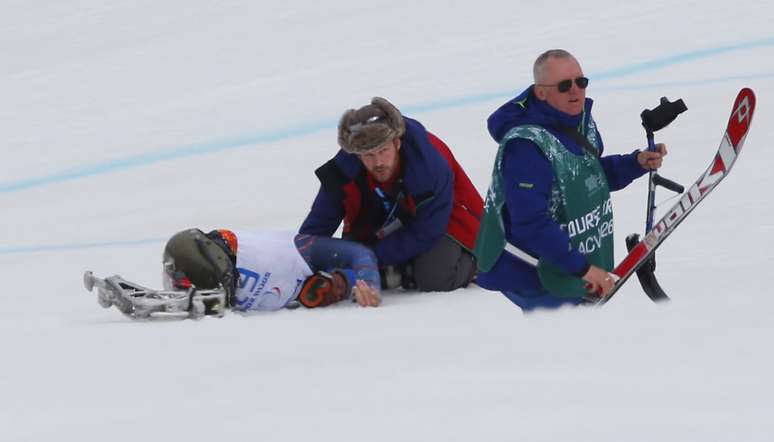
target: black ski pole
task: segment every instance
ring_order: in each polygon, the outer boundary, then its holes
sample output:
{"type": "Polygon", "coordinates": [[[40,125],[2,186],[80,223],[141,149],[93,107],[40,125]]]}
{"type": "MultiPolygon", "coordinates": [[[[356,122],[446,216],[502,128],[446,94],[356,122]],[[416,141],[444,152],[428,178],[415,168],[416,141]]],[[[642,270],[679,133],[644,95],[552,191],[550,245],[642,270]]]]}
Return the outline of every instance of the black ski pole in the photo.
{"type": "MultiPolygon", "coordinates": [[[[656,151],[654,136],[655,132],[669,125],[681,113],[688,110],[681,98],[671,103],[666,97],[662,97],[658,106],[652,110],[646,109],[641,113],[642,124],[646,132],[649,151],[656,151]]],[[[678,193],[684,193],[684,187],[677,183],[663,177],[651,169],[649,173],[645,231],[645,235],[652,229],[655,212],[655,194],[657,186],[661,186],[678,193]]],[[[669,299],[657,281],[655,275],[656,262],[654,253],[649,260],[636,271],[637,275],[643,290],[649,298],[655,302],[662,301],[669,299]]],[[[629,251],[639,242],[639,234],[630,234],[626,239],[626,244],[629,251]]]]}
{"type": "MultiPolygon", "coordinates": [[[[641,113],[642,124],[645,129],[648,145],[648,150],[655,152],[656,150],[654,139],[654,133],[664,128],[677,118],[677,116],[688,109],[681,98],[671,103],[666,97],[662,97],[658,106],[652,110],[646,109],[641,113]]],[[[685,189],[678,184],[664,178],[657,174],[654,170],[649,171],[649,184],[646,220],[645,233],[649,232],[652,228],[655,209],[655,192],[657,184],[681,194],[685,189]]]]}

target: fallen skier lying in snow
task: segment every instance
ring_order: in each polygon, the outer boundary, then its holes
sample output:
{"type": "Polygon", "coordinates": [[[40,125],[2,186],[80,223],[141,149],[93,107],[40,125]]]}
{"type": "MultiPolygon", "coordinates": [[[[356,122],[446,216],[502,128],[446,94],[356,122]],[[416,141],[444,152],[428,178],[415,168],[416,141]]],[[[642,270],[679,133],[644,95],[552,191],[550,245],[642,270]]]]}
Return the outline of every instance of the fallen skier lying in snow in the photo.
{"type": "Polygon", "coordinates": [[[206,233],[198,229],[188,229],[177,233],[166,243],[163,256],[163,290],[149,289],[123,279],[118,275],[103,279],[96,277],[88,270],[84,275],[84,284],[89,291],[97,286],[99,303],[104,307],[116,306],[122,313],[134,319],[169,318],[199,318],[203,316],[222,316],[228,309],[241,312],[256,311],[269,311],[302,306],[311,308],[329,305],[349,298],[363,306],[377,306],[381,303],[380,280],[376,257],[371,250],[360,244],[334,238],[288,233],[257,233],[216,230],[206,233]]]}

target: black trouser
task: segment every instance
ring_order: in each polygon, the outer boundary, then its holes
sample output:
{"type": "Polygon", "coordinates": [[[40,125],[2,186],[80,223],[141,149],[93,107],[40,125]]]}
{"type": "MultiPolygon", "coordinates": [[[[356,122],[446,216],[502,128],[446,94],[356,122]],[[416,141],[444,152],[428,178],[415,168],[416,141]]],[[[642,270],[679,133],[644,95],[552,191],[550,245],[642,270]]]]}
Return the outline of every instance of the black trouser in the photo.
{"type": "Polygon", "coordinates": [[[436,291],[451,291],[468,285],[475,275],[476,266],[474,257],[458,243],[445,234],[433,247],[412,259],[408,263],[380,269],[382,274],[382,288],[394,288],[399,285],[406,289],[416,289],[427,292],[436,291]],[[400,280],[397,279],[396,271],[400,273],[400,280]]]}

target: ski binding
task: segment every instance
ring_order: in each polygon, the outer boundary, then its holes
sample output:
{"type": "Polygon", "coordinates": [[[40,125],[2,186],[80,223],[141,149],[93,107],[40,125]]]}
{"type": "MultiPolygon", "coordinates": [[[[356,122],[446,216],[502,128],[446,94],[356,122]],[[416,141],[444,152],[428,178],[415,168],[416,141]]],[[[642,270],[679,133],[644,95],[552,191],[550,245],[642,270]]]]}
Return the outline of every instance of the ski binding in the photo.
{"type": "Polygon", "coordinates": [[[86,289],[91,292],[96,286],[98,303],[105,309],[114,306],[125,315],[132,319],[143,320],[176,319],[199,319],[205,316],[222,317],[227,309],[227,297],[225,291],[221,289],[207,290],[198,290],[193,287],[187,290],[156,290],[147,288],[126,280],[117,274],[103,279],[96,276],[90,271],[86,271],[83,276],[83,282],[86,289]]]}

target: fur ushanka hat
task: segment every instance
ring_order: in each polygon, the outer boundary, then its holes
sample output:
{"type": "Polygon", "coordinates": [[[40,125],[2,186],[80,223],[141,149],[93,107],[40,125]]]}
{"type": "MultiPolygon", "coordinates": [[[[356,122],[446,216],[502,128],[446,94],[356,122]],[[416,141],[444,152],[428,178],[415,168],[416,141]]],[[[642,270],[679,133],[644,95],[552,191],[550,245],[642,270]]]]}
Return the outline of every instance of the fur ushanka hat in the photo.
{"type": "Polygon", "coordinates": [[[400,137],[405,133],[405,124],[402,116],[397,108],[384,98],[374,97],[370,104],[357,109],[350,109],[342,115],[338,128],[338,142],[342,149],[348,153],[357,154],[363,153],[379,146],[392,139],[400,137]]]}

